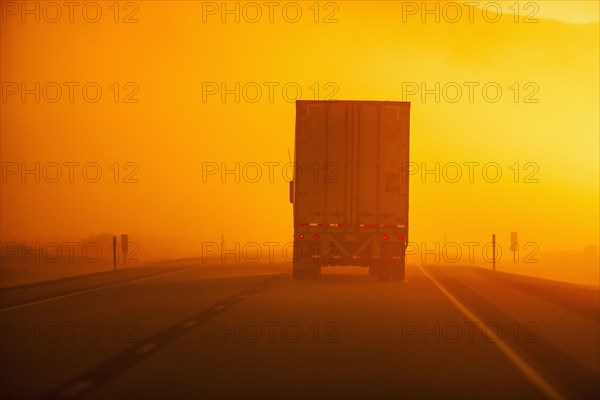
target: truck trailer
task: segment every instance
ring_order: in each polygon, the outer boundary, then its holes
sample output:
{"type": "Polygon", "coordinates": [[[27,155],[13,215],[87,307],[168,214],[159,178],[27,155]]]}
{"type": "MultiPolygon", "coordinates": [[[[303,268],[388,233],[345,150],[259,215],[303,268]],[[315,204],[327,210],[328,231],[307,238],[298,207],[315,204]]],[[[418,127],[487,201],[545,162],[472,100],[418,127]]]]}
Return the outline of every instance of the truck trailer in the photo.
{"type": "Polygon", "coordinates": [[[368,266],[370,274],[382,280],[405,280],[405,252],[408,241],[409,153],[410,102],[389,101],[329,101],[296,101],[294,178],[290,183],[290,201],[293,205],[294,240],[293,279],[319,279],[322,266],[368,266]]]}

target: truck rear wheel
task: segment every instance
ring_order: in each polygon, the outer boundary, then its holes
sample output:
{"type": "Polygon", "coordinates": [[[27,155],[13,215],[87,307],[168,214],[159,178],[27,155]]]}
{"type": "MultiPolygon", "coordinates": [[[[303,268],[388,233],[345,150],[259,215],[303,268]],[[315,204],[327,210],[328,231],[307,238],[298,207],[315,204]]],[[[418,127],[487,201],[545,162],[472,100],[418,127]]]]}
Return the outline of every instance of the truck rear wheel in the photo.
{"type": "Polygon", "coordinates": [[[306,278],[306,271],[299,266],[298,263],[294,263],[293,266],[293,279],[296,280],[302,280],[306,278]]]}
{"type": "Polygon", "coordinates": [[[369,268],[369,275],[373,277],[377,276],[378,274],[377,266],[373,265],[370,265],[369,268]]]}
{"type": "Polygon", "coordinates": [[[305,279],[314,280],[318,280],[320,276],[321,272],[321,264],[316,264],[312,262],[293,262],[293,276],[294,280],[301,280],[305,279]]]}
{"type": "Polygon", "coordinates": [[[380,265],[377,267],[378,273],[378,279],[382,281],[386,281],[390,280],[391,276],[391,271],[392,269],[390,265],[387,265],[383,264],[385,265],[380,265]]]}
{"type": "Polygon", "coordinates": [[[308,267],[306,271],[306,275],[307,279],[312,280],[317,280],[320,278],[321,272],[321,268],[320,264],[315,266],[312,265],[308,267]]]}
{"type": "Polygon", "coordinates": [[[405,279],[405,264],[406,263],[402,262],[397,264],[392,268],[391,274],[392,272],[392,279],[395,280],[400,281],[404,281],[405,279]]]}

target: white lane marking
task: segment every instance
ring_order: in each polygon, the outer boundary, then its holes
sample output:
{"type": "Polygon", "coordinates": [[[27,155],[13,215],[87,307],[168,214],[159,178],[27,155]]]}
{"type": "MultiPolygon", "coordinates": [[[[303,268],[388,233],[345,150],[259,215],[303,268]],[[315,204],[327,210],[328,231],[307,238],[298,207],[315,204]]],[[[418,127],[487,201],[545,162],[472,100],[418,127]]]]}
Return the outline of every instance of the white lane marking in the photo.
{"type": "Polygon", "coordinates": [[[138,348],[137,351],[138,353],[143,354],[150,352],[152,350],[157,347],[157,344],[153,342],[148,342],[138,348]]]}
{"type": "MultiPolygon", "coordinates": [[[[494,342],[500,350],[516,367],[520,372],[551,399],[562,399],[566,398],[562,395],[516,352],[502,339],[498,338],[494,342]]],[[[451,302],[462,314],[473,322],[476,322],[480,328],[487,325],[468,308],[457,299],[436,280],[419,265],[420,270],[451,302]]]]}
{"type": "Polygon", "coordinates": [[[81,294],[86,293],[92,292],[104,289],[116,287],[138,282],[152,279],[190,270],[198,267],[199,266],[194,266],[174,271],[172,271],[148,277],[139,278],[134,280],[112,284],[102,286],[78,291],[58,296],[13,306],[11,307],[1,308],[0,312],[8,311],[22,308],[33,305],[40,304],[64,298],[66,298],[81,294]]]}
{"type": "Polygon", "coordinates": [[[83,391],[94,385],[91,381],[79,381],[69,387],[60,393],[59,396],[62,398],[73,398],[80,394],[83,391]]]}
{"type": "Polygon", "coordinates": [[[227,305],[219,305],[215,307],[213,307],[217,310],[221,310],[227,307],[225,306],[227,305]]]}
{"type": "Polygon", "coordinates": [[[187,322],[183,325],[183,327],[188,328],[190,328],[198,324],[198,321],[196,320],[191,320],[187,322]]]}

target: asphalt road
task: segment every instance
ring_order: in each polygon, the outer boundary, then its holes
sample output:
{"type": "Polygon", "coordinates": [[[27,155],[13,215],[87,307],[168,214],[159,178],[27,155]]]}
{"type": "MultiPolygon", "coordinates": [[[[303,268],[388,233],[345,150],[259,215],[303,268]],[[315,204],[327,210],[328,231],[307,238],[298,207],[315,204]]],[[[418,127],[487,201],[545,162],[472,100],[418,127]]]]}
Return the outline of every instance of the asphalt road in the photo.
{"type": "Polygon", "coordinates": [[[38,398],[143,399],[260,398],[389,398],[431,399],[446,398],[475,399],[600,398],[600,301],[599,289],[453,265],[408,266],[406,282],[381,282],[369,277],[365,268],[327,268],[320,281],[293,281],[289,264],[202,264],[189,260],[117,272],[104,273],[0,290],[1,353],[1,399],[38,398]]]}

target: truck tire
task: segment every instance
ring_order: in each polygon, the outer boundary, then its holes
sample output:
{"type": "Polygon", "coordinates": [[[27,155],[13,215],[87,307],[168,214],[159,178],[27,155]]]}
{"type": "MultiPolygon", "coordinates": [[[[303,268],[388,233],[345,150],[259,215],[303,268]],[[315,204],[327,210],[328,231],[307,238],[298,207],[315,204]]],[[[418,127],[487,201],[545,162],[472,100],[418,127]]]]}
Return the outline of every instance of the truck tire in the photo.
{"type": "Polygon", "coordinates": [[[318,280],[320,276],[321,272],[321,265],[313,262],[293,262],[293,278],[296,280],[301,280],[305,279],[314,280],[318,280]]]}
{"type": "Polygon", "coordinates": [[[392,268],[392,279],[398,281],[404,281],[405,279],[405,264],[406,263],[402,262],[397,264],[392,268]]]}
{"type": "Polygon", "coordinates": [[[301,280],[305,279],[305,276],[304,271],[299,271],[301,270],[294,269],[293,272],[293,279],[296,280],[301,280]]]}
{"type": "Polygon", "coordinates": [[[305,279],[307,274],[306,275],[307,270],[305,265],[299,262],[293,262],[293,279],[296,280],[301,280],[305,279]]]}
{"type": "Polygon", "coordinates": [[[378,270],[376,265],[371,265],[367,268],[369,268],[369,276],[376,277],[378,274],[378,270]]]}
{"type": "Polygon", "coordinates": [[[386,265],[384,264],[378,266],[378,279],[381,281],[388,281],[391,279],[391,275],[392,269],[390,265],[386,265]]]}
{"type": "Polygon", "coordinates": [[[321,273],[321,266],[319,265],[314,266],[310,265],[306,270],[306,275],[307,279],[312,280],[319,280],[321,273]]]}

